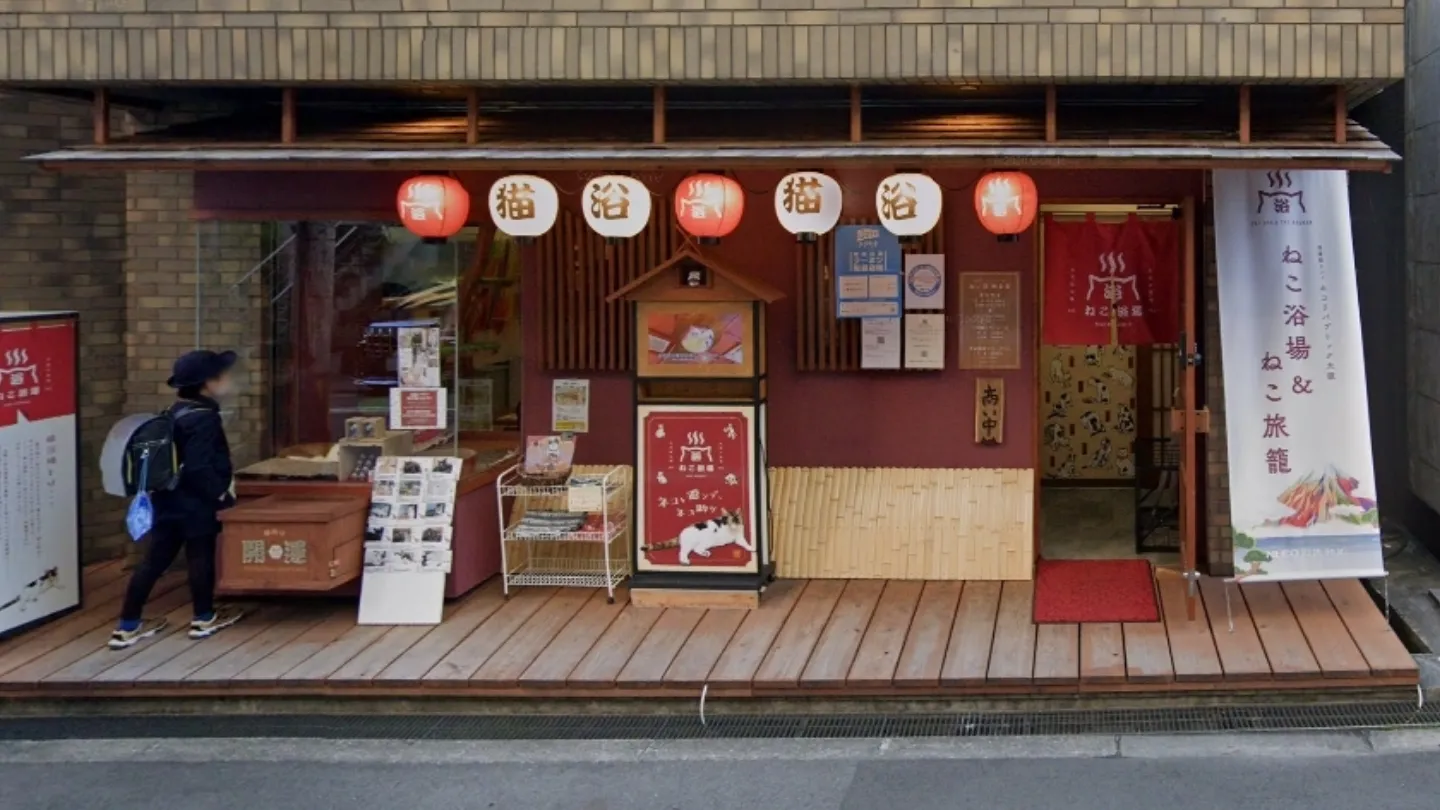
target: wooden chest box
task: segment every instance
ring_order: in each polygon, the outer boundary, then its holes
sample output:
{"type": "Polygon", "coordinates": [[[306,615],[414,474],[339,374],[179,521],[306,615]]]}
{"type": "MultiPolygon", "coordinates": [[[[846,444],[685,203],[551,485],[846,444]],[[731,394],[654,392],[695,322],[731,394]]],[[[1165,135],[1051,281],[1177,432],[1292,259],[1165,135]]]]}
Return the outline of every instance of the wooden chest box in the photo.
{"type": "Polygon", "coordinates": [[[242,503],[220,514],[223,525],[218,560],[218,589],[225,592],[304,591],[330,591],[360,577],[363,558],[363,535],[368,509],[368,498],[353,495],[307,496],[277,494],[242,503]]]}

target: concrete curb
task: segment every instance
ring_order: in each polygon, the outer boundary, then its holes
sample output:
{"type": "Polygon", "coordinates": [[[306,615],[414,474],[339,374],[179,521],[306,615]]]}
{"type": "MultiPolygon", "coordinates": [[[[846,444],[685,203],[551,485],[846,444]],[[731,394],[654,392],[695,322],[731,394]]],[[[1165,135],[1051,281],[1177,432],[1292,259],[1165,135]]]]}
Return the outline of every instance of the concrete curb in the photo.
{"type": "Polygon", "coordinates": [[[1144,759],[1255,757],[1291,758],[1399,754],[1440,751],[1440,729],[1405,729],[1373,732],[1253,733],[1174,735],[1094,735],[943,739],[781,740],[753,739],[634,741],[454,741],[322,740],[279,738],[235,739],[130,739],[0,742],[0,764],[114,763],[119,762],[211,763],[300,762],[327,764],[484,765],[517,764],[638,763],[693,761],[730,761],[850,762],[888,760],[1100,759],[1105,758],[1144,759]]]}

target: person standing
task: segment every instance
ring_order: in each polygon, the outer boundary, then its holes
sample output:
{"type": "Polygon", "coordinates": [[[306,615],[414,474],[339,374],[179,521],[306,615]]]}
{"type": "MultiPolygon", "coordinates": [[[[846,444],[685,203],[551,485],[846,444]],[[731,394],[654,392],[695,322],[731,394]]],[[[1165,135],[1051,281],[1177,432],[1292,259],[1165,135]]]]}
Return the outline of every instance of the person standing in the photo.
{"type": "Polygon", "coordinates": [[[107,643],[111,649],[126,649],[164,629],[164,618],[144,618],[143,610],[157,581],[172,565],[182,549],[186,552],[193,616],[188,633],[191,639],[207,638],[241,619],[240,610],[215,606],[216,548],[221,526],[217,514],[234,503],[232,463],[218,401],[234,392],[233,369],[236,353],[196,350],[179,357],[167,384],[177,390],[177,398],[167,411],[173,421],[173,439],[180,463],[178,483],[173,490],[153,493],[154,520],[148,552],[132,574],[124,599],[120,621],[107,643]]]}

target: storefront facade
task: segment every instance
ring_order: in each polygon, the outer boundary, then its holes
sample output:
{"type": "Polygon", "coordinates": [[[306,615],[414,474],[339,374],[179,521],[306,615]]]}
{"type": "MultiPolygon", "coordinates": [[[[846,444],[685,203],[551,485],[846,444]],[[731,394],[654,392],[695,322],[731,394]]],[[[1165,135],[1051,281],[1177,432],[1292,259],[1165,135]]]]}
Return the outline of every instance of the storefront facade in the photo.
{"type": "MultiPolygon", "coordinates": [[[[769,554],[778,579],[909,582],[911,611],[934,582],[966,583],[996,583],[989,614],[1003,624],[1012,600],[998,583],[1029,583],[1038,557],[1061,556],[1055,528],[1111,508],[1081,485],[1121,490],[1127,516],[1094,519],[1132,558],[1155,532],[1135,518],[1142,478],[1169,495],[1163,610],[1195,614],[1201,591],[1179,581],[1233,574],[1210,202],[1213,169],[1385,171],[1396,155],[1347,118],[1347,110],[1403,75],[1403,9],[1123,8],[1027,3],[1005,8],[698,8],[601,0],[593,10],[546,5],[533,11],[355,7],[314,9],[291,8],[144,13],[147,27],[108,28],[130,14],[45,17],[71,28],[12,28],[0,82],[21,92],[89,94],[88,142],[29,148],[30,161],[67,183],[93,179],[124,205],[122,274],[126,382],[110,405],[127,413],[161,401],[165,358],[192,344],[243,347],[249,384],[232,422],[247,464],[340,439],[336,414],[357,404],[369,331],[396,299],[429,291],[442,276],[404,282],[408,255],[450,270],[458,319],[485,359],[456,358],[455,381],[482,379],[496,404],[462,443],[480,458],[553,430],[556,381],[586,380],[590,423],[576,443],[575,462],[588,468],[631,467],[642,452],[630,304],[609,298],[689,247],[777,293],[764,307],[763,445],[769,554]],[[944,360],[939,369],[869,369],[859,322],[835,317],[836,236],[799,244],[774,215],[775,187],[793,171],[824,172],[840,181],[843,225],[876,225],[876,188],[895,172],[924,172],[943,190],[940,222],[907,252],[945,256],[944,360]],[[1076,218],[1173,220],[1178,248],[1171,268],[1177,336],[1129,348],[1047,345],[1042,336],[1045,223],[1076,218]],[[396,191],[410,176],[438,173],[456,178],[472,198],[469,235],[448,247],[397,251],[396,191]],[[504,174],[538,174],[560,192],[558,224],[529,245],[497,238],[486,190],[504,174]],[[723,172],[745,192],[745,215],[718,245],[696,245],[675,222],[673,195],[694,172],[723,172]],[[998,273],[1014,297],[1014,316],[999,326],[1014,355],[986,369],[960,362],[967,279],[998,273]],[[586,185],[603,174],[633,176],[655,196],[649,225],[633,238],[608,241],[585,225],[586,185]],[[989,171],[1020,169],[1035,181],[1042,216],[1016,240],[998,241],[976,216],[975,187],[989,171]],[[1151,470],[1129,453],[1058,439],[1089,416],[1121,446],[1170,441],[1169,463],[1151,470]],[[1079,500],[1048,514],[1043,491],[1053,483],[1079,500]],[[1104,392],[1065,387],[1089,363],[1104,392]],[[1004,432],[980,436],[985,407],[995,407],[1004,432]],[[1050,417],[1070,395],[1094,406],[1050,417]],[[982,402],[982,389],[1004,390],[1000,403],[982,402]]],[[[497,464],[462,481],[451,597],[465,595],[500,568],[494,533],[497,464]]],[[[252,496],[287,491],[284,483],[250,482],[252,496]]],[[[863,621],[889,604],[876,585],[863,621]]]]}

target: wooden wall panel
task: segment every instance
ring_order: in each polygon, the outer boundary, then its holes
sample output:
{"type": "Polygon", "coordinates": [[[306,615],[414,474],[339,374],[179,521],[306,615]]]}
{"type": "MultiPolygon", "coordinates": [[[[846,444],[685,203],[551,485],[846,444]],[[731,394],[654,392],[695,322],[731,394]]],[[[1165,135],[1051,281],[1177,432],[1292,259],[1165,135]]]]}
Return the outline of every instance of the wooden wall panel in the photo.
{"type": "MultiPolygon", "coordinates": [[[[819,237],[816,242],[795,244],[796,290],[796,361],[798,371],[860,371],[860,325],[857,319],[837,319],[835,315],[834,231],[819,237]]],[[[919,242],[902,246],[904,253],[944,253],[944,228],[941,223],[919,242]]],[[[847,218],[841,221],[843,225],[878,225],[876,220],[847,218]]],[[[950,269],[946,273],[953,278],[954,270],[950,269]]]]}
{"type": "Polygon", "coordinates": [[[668,205],[655,205],[649,225],[637,237],[609,244],[588,226],[579,213],[563,208],[553,229],[536,242],[540,295],[544,369],[551,371],[626,371],[632,367],[631,338],[633,318],[628,303],[606,303],[605,296],[671,257],[685,239],[676,228],[672,211],[668,205]]]}
{"type": "Polygon", "coordinates": [[[771,469],[772,535],[778,576],[789,578],[871,578],[945,580],[1031,580],[1033,573],[1033,528],[1034,470],[1022,469],[790,468],[771,469]]]}

